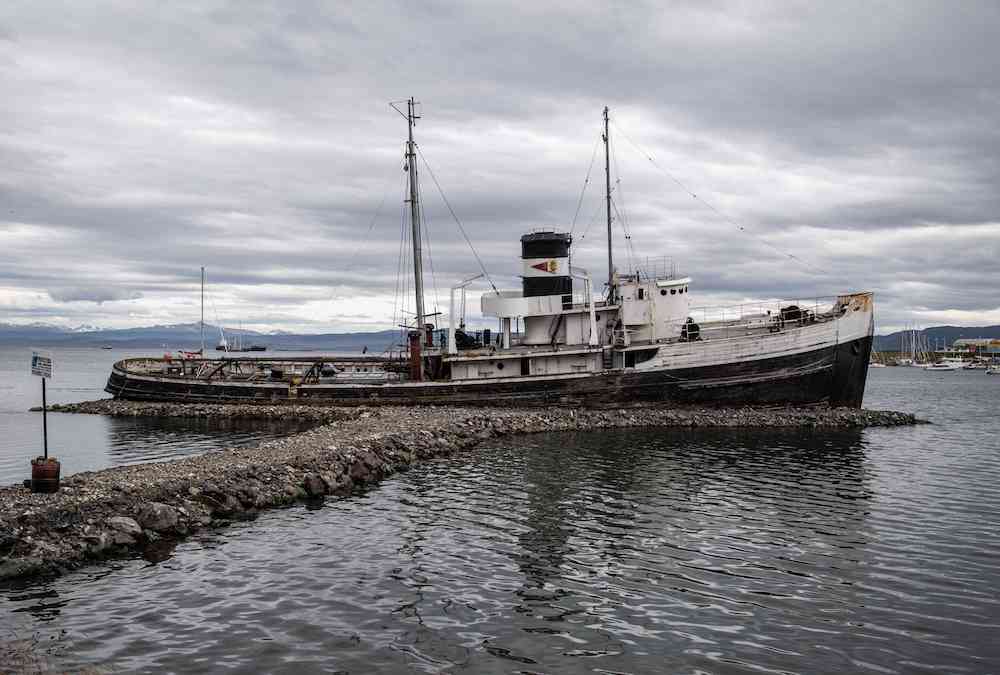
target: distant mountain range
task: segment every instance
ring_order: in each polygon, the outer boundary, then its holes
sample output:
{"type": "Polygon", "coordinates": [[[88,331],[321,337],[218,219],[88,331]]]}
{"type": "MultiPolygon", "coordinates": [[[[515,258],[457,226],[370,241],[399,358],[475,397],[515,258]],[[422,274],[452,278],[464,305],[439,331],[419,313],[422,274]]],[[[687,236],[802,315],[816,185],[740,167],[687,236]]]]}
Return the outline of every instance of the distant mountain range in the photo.
{"type": "MultiPolygon", "coordinates": [[[[197,350],[200,346],[200,325],[196,323],[168,325],[125,329],[100,329],[92,327],[73,329],[42,324],[18,325],[0,323],[0,345],[65,346],[109,346],[125,348],[159,348],[197,350]]],[[[349,352],[360,351],[366,346],[369,352],[378,353],[399,342],[399,331],[389,330],[373,332],[310,334],[278,333],[268,334],[246,330],[225,330],[230,343],[241,339],[244,345],[257,344],[265,345],[272,350],[327,350],[349,352]]],[[[219,328],[205,324],[206,351],[213,351],[218,341],[219,328]]]]}
{"type": "MultiPolygon", "coordinates": [[[[197,349],[200,345],[200,328],[198,323],[167,325],[125,329],[101,329],[89,326],[72,329],[42,324],[16,325],[0,323],[0,345],[71,346],[106,346],[141,348],[197,349]]],[[[279,333],[267,334],[248,330],[238,331],[234,330],[225,332],[230,340],[241,339],[244,344],[262,344],[273,350],[332,350],[349,352],[360,351],[366,346],[371,353],[379,353],[399,342],[399,333],[394,330],[371,332],[312,334],[279,333]]],[[[918,331],[932,348],[940,344],[949,345],[958,338],[985,338],[1000,339],[1000,325],[979,327],[937,326],[918,331]]],[[[874,347],[879,351],[897,351],[900,347],[903,330],[886,335],[876,335],[874,347]]],[[[206,350],[213,350],[218,340],[219,328],[205,324],[206,350]]]]}
{"type": "MultiPolygon", "coordinates": [[[[942,326],[931,327],[917,331],[918,335],[925,336],[926,344],[933,349],[940,345],[949,346],[956,340],[960,338],[971,339],[979,338],[1000,339],[1000,325],[978,327],[942,326]]],[[[900,351],[902,343],[902,336],[908,331],[898,331],[887,335],[876,335],[874,343],[874,348],[879,351],[900,351]]]]}

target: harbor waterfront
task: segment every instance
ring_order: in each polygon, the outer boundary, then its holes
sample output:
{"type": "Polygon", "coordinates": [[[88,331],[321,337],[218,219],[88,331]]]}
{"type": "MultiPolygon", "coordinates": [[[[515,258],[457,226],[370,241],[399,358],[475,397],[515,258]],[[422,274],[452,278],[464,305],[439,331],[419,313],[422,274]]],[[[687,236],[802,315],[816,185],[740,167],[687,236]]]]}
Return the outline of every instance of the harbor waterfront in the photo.
{"type": "Polygon", "coordinates": [[[108,674],[759,675],[1000,675],[1000,192],[1000,39],[997,3],[652,2],[624,3],[63,2],[14,0],[0,5],[0,68],[6,105],[0,107],[0,299],[0,675],[108,674]]]}

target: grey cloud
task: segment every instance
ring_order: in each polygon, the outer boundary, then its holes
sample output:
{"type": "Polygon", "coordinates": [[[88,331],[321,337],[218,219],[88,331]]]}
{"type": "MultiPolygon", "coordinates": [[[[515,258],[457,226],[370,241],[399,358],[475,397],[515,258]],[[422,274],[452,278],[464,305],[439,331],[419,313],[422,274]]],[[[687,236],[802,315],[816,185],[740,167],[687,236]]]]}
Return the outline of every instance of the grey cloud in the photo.
{"type": "MultiPolygon", "coordinates": [[[[208,266],[213,295],[229,298],[234,313],[280,327],[309,324],[331,329],[361,324],[348,308],[328,317],[302,316],[305,302],[391,296],[396,285],[404,176],[400,170],[405,124],[386,102],[413,94],[423,102],[417,140],[491,273],[516,284],[518,235],[536,226],[569,227],[605,103],[612,107],[615,156],[637,256],[672,254],[693,277],[703,300],[790,295],[862,287],[878,290],[881,321],[901,322],[919,308],[993,311],[996,307],[1000,166],[1000,75],[996,70],[1000,8],[983,2],[954,7],[931,2],[799,4],[718,2],[613,5],[570,3],[457,6],[446,3],[237,3],[106,6],[14,3],[0,7],[0,74],[10,95],[0,115],[0,286],[24,299],[50,296],[59,307],[37,303],[23,315],[92,323],[133,321],[109,302],[98,313],[80,314],[83,296],[113,300],[138,292],[130,313],[184,321],[196,296],[198,266],[208,266]],[[693,199],[631,147],[631,138],[660,165],[753,234],[745,234],[693,199]],[[928,238],[927,226],[951,226],[964,233],[973,224],[977,235],[928,238]],[[825,274],[796,264],[784,252],[812,262],[825,274]],[[384,196],[384,205],[373,231],[368,225],[384,196]],[[34,263],[41,254],[54,263],[45,269],[34,263]]],[[[439,291],[478,269],[422,165],[423,194],[439,291]]],[[[577,228],[577,262],[603,278],[601,172],[596,165],[577,228]]],[[[619,224],[617,260],[628,260],[619,224]]]]}
{"type": "Polygon", "coordinates": [[[55,302],[91,302],[99,305],[106,302],[136,300],[143,298],[142,292],[124,290],[111,287],[77,287],[50,289],[46,292],[55,302]]]}

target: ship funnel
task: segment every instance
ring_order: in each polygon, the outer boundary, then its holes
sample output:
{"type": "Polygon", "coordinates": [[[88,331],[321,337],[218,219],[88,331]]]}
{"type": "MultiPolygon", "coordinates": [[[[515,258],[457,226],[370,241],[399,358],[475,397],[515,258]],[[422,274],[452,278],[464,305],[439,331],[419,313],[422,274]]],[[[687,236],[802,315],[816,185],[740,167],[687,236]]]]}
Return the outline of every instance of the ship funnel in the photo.
{"type": "Polygon", "coordinates": [[[524,297],[547,296],[551,295],[572,296],[572,281],[569,264],[569,251],[572,239],[570,233],[558,233],[554,231],[543,231],[522,235],[521,240],[523,271],[522,291],[524,297]]]}

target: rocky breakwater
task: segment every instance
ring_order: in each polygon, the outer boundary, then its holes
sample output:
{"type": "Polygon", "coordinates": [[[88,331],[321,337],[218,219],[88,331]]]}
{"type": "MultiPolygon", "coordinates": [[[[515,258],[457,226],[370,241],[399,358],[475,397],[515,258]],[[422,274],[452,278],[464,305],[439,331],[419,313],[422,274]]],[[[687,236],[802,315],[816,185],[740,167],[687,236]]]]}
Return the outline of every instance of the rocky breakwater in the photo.
{"type": "MultiPolygon", "coordinates": [[[[105,415],[115,417],[164,417],[218,419],[293,419],[323,423],[355,417],[356,413],[348,408],[314,405],[292,405],[288,404],[274,405],[255,403],[234,404],[211,403],[187,403],[139,402],[110,399],[101,399],[69,404],[55,404],[48,407],[49,412],[105,415]]],[[[41,411],[41,407],[33,407],[30,411],[41,411]]]]}
{"type": "Polygon", "coordinates": [[[0,579],[64,571],[101,558],[151,550],[220,521],[253,517],[259,510],[305,501],[350,495],[351,491],[424,459],[445,456],[495,437],[526,433],[633,427],[821,427],[850,428],[917,424],[913,415],[895,412],[846,409],[735,409],[650,407],[603,410],[550,408],[542,410],[425,407],[336,408],[325,407],[138,403],[101,401],[59,407],[63,410],[118,415],[144,414],[173,416],[318,415],[326,423],[314,429],[250,448],[230,449],[168,462],[127,466],[69,476],[59,494],[34,494],[22,487],[0,488],[0,579]]]}

